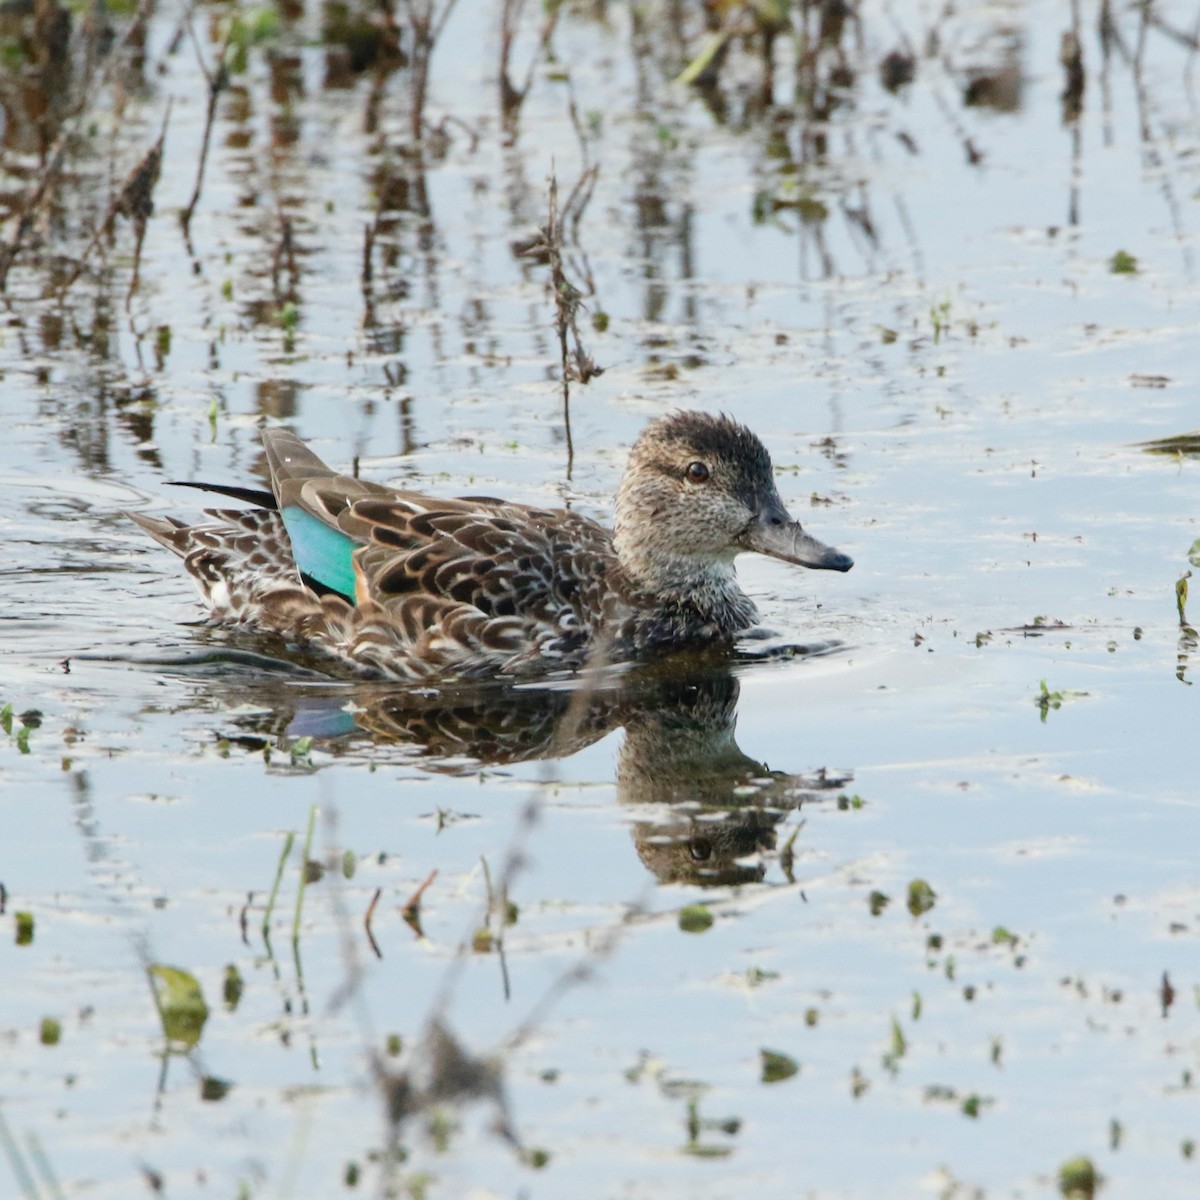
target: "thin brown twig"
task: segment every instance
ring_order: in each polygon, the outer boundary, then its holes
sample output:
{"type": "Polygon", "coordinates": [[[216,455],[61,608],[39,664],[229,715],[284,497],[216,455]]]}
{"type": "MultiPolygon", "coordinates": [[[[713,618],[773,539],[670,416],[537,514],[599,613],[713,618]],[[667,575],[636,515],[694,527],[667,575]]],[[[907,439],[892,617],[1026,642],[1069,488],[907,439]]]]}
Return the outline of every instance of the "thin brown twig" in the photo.
{"type": "Polygon", "coordinates": [[[249,947],[248,928],[249,911],[255,894],[252,890],[248,892],[246,902],[242,907],[239,914],[239,925],[242,943],[249,947]]]}
{"type": "Polygon", "coordinates": [[[507,922],[508,902],[507,884],[498,892],[494,889],[490,871],[486,857],[481,855],[481,864],[484,876],[487,896],[488,943],[496,950],[501,971],[503,996],[506,1002],[511,1000],[511,985],[506,958],[504,933],[507,922]],[[493,916],[496,920],[497,932],[493,935],[489,932],[493,916]]]}
{"type": "Polygon", "coordinates": [[[550,178],[548,218],[545,234],[555,301],[556,329],[560,346],[560,362],[564,428],[568,455],[566,475],[570,479],[573,469],[574,450],[570,419],[570,376],[567,337],[569,327],[580,299],[578,292],[567,280],[563,271],[559,240],[556,176],[552,173],[550,178]]]}
{"type": "Polygon", "coordinates": [[[273,252],[271,274],[273,295],[277,306],[282,307],[287,300],[295,300],[297,296],[298,272],[295,256],[294,231],[291,219],[285,214],[281,213],[281,236],[273,252]],[[280,276],[286,270],[288,276],[286,290],[281,287],[280,276]]]}
{"type": "Polygon", "coordinates": [[[414,931],[420,939],[425,937],[420,920],[420,908],[423,895],[437,877],[438,871],[434,867],[402,908],[401,913],[403,919],[414,931]]]}
{"type": "Polygon", "coordinates": [[[59,290],[58,295],[61,299],[83,272],[88,259],[102,237],[112,232],[117,216],[124,216],[134,223],[136,241],[132,276],[126,297],[127,306],[137,288],[140,278],[140,256],[149,219],[153,212],[153,191],[160,175],[166,131],[172,106],[168,104],[158,139],[128,174],[117,193],[112,199],[103,220],[98,223],[87,246],[76,262],[72,271],[59,290]]]}
{"type": "Polygon", "coordinates": [[[512,48],[523,13],[525,0],[504,0],[501,16],[499,79],[502,115],[510,122],[517,116],[531,86],[536,68],[548,48],[556,28],[563,5],[558,2],[544,5],[544,19],[539,33],[537,50],[530,58],[523,83],[518,87],[512,83],[510,68],[512,48]]]}
{"type": "Polygon", "coordinates": [[[524,6],[524,0],[503,0],[501,15],[500,40],[500,59],[498,77],[502,115],[509,116],[518,112],[525,97],[525,89],[520,89],[512,84],[509,69],[516,28],[519,25],[524,6]]]}
{"type": "MultiPolygon", "coordinates": [[[[541,258],[549,264],[555,307],[555,326],[559,344],[564,430],[568,456],[566,473],[569,480],[573,470],[574,451],[570,417],[570,382],[575,381],[585,384],[603,372],[584,348],[577,324],[584,294],[568,278],[563,264],[562,245],[562,218],[559,211],[557,177],[552,170],[548,184],[548,220],[536,241],[526,248],[525,253],[541,258]]],[[[590,195],[590,184],[584,182],[594,169],[590,167],[572,191],[567,204],[576,203],[579,196],[590,195]]]]}
{"type": "Polygon", "coordinates": [[[208,99],[205,123],[195,181],[191,198],[178,217],[190,249],[190,223],[200,199],[218,103],[221,93],[228,87],[229,77],[227,62],[228,52],[235,29],[235,20],[230,20],[218,57],[216,70],[210,73],[204,62],[202,51],[194,30],[189,12],[187,19],[187,29],[196,50],[198,63],[208,85],[208,99]]]}
{"type": "Polygon", "coordinates": [[[1200,50],[1200,28],[1191,33],[1177,28],[1169,24],[1165,18],[1152,10],[1148,15],[1149,24],[1170,39],[1194,52],[1200,50]]]}
{"type": "Polygon", "coordinates": [[[1140,81],[1144,60],[1144,56],[1150,24],[1152,5],[1151,0],[1140,0],[1140,3],[1136,6],[1139,10],[1139,19],[1137,41],[1133,56],[1132,68],[1136,81],[1140,81]]]}
{"type": "Polygon", "coordinates": [[[427,96],[430,65],[436,45],[458,0],[446,0],[440,12],[436,12],[434,0],[405,0],[412,44],[411,67],[411,91],[410,132],[413,145],[418,147],[422,140],[425,104],[427,96]]]}
{"type": "Polygon", "coordinates": [[[373,933],[372,926],[373,916],[382,893],[383,888],[379,887],[375,891],[364,915],[364,928],[369,943],[377,958],[382,960],[382,954],[373,933]]]}

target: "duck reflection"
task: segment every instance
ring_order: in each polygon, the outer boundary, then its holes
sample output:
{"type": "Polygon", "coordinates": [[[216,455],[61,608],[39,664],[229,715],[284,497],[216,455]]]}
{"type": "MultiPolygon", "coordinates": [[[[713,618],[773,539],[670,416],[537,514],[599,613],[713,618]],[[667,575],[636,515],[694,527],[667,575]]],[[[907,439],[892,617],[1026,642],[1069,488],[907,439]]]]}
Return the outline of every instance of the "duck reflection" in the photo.
{"type": "Polygon", "coordinates": [[[785,815],[805,803],[844,786],[851,777],[819,771],[807,776],[773,770],[742,752],[735,737],[740,682],[725,664],[708,666],[660,664],[657,668],[547,686],[473,688],[431,692],[361,685],[332,694],[290,686],[274,692],[270,710],[236,718],[252,744],[262,745],[263,737],[312,737],[333,754],[346,754],[368,737],[374,745],[397,744],[418,755],[424,768],[445,772],[473,772],[480,767],[568,757],[620,727],[625,732],[618,756],[616,784],[619,803],[637,810],[631,829],[640,859],[660,882],[726,886],[761,881],[766,871],[765,855],[776,849],[776,829],[785,815]]]}
{"type": "Polygon", "coordinates": [[[822,772],[806,777],[772,769],[742,752],[735,736],[739,684],[735,675],[725,671],[670,682],[657,688],[656,703],[635,705],[624,717],[625,736],[618,757],[617,786],[619,801],[649,810],[633,827],[634,841],[641,860],[660,881],[724,885],[758,882],[766,875],[763,854],[776,849],[776,827],[788,812],[847,781],[822,772]]]}

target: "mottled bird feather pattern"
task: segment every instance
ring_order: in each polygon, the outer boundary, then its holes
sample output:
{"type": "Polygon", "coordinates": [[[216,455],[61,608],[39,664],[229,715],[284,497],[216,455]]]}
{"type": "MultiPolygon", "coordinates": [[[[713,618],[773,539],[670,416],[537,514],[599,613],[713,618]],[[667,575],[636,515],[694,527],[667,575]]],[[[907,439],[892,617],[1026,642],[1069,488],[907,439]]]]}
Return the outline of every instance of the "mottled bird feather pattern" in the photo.
{"type": "MultiPolygon", "coordinates": [[[[206,510],[210,522],[195,525],[132,514],[141,528],[181,557],[216,621],[271,631],[326,650],[367,673],[407,680],[530,672],[729,639],[755,622],[755,607],[735,584],[731,561],[740,550],[755,549],[807,565],[848,569],[850,560],[807,536],[786,515],[776,493],[766,449],[750,431],[728,419],[686,412],[652,422],[635,446],[617,500],[617,535],[580,514],[482,497],[443,499],[337,474],[287,430],[266,430],[263,437],[275,508],[206,510]]],[[[254,496],[253,489],[211,489],[254,496]]]]}

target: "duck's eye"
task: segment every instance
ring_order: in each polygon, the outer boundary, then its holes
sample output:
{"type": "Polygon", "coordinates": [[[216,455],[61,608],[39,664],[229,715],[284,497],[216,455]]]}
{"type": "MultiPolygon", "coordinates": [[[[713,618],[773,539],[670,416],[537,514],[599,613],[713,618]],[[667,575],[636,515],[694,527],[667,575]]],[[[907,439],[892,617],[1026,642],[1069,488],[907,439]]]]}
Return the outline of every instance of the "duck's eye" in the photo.
{"type": "Polygon", "coordinates": [[[690,482],[699,484],[707,481],[710,477],[710,468],[704,463],[700,461],[693,461],[688,466],[686,470],[686,477],[690,482]]]}

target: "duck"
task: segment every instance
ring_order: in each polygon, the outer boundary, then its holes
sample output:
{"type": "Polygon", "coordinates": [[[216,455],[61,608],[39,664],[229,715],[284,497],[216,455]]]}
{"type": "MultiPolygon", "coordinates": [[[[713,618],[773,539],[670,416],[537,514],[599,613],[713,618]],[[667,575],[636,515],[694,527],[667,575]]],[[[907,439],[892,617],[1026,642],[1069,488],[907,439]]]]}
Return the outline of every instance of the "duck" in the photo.
{"type": "Polygon", "coordinates": [[[349,664],[357,675],[407,681],[522,677],[730,644],[758,624],[758,609],[738,584],[733,564],[741,553],[754,552],[810,569],[848,572],[854,560],[809,534],[789,515],[778,493],[768,450],[750,429],[728,416],[680,410],[650,421],[633,444],[616,496],[613,530],[579,513],[475,495],[446,499],[341,474],[324,463],[295,433],[280,427],[261,431],[270,489],[201,483],[184,484],[250,504],[248,508],[206,508],[206,521],[192,524],[131,511],[128,516],[152,538],[181,558],[214,622],[230,628],[274,634],[349,664]]]}

